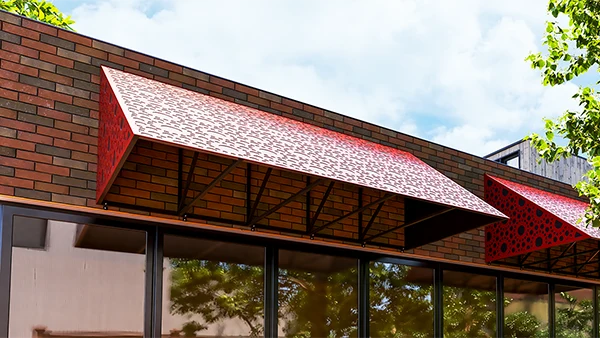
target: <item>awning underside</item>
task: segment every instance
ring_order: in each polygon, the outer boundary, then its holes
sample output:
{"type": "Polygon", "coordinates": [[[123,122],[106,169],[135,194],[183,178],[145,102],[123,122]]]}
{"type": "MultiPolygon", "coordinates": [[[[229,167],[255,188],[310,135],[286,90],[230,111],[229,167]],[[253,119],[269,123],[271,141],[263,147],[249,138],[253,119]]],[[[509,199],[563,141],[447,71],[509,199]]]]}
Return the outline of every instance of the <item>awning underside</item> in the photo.
{"type": "Polygon", "coordinates": [[[276,115],[112,69],[102,67],[99,148],[99,162],[108,164],[98,175],[98,202],[118,206],[214,222],[281,231],[297,234],[355,242],[363,245],[386,244],[393,248],[407,249],[431,242],[502,219],[503,214],[409,153],[276,115]],[[132,183],[129,179],[137,171],[143,171],[150,183],[177,180],[177,187],[163,191],[126,195],[132,183]],[[157,168],[151,154],[157,150],[168,152],[159,162],[165,169],[157,168]],[[231,190],[226,203],[235,207],[229,209],[210,202],[223,201],[224,188],[231,190]],[[123,137],[114,134],[125,133],[123,137]]]}
{"type": "Polygon", "coordinates": [[[579,201],[488,175],[485,176],[485,200],[493,206],[508,216],[508,220],[487,225],[485,229],[486,239],[486,261],[511,266],[567,274],[595,276],[599,274],[600,261],[598,257],[600,246],[598,229],[578,222],[585,212],[587,204],[579,201]]]}

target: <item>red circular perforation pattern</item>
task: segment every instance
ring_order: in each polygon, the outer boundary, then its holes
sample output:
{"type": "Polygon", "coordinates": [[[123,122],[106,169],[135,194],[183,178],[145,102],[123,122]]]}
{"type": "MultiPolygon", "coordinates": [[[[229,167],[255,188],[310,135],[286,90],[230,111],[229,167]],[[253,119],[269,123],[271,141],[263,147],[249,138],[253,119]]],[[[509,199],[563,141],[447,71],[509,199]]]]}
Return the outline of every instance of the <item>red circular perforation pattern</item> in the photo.
{"type": "Polygon", "coordinates": [[[485,200],[509,217],[509,220],[495,223],[485,227],[485,233],[486,261],[489,262],[530,252],[539,250],[589,238],[587,234],[564,218],[556,209],[552,212],[543,206],[550,204],[553,196],[557,196],[558,203],[563,203],[565,198],[561,196],[547,193],[527,186],[529,193],[525,195],[521,194],[525,187],[512,182],[485,175],[485,200]],[[545,201],[544,205],[539,204],[540,199],[535,196],[544,195],[545,201]]]}
{"type": "Polygon", "coordinates": [[[106,78],[102,73],[100,92],[99,115],[98,146],[98,160],[96,198],[98,203],[104,191],[109,189],[108,184],[113,176],[117,175],[116,171],[123,158],[128,147],[132,141],[134,135],[130,126],[106,78]]]}
{"type": "Polygon", "coordinates": [[[355,184],[495,216],[504,217],[499,212],[471,193],[409,153],[280,116],[116,70],[103,67],[136,134],[148,139],[172,143],[206,152],[242,159],[270,166],[355,184]]]}

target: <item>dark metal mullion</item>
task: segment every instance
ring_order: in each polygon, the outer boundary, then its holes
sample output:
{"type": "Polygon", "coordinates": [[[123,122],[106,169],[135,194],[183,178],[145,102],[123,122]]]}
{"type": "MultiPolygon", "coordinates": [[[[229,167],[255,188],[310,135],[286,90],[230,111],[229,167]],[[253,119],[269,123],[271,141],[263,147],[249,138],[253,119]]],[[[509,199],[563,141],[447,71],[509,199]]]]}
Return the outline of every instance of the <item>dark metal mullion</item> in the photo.
{"type": "Polygon", "coordinates": [[[9,329],[10,295],[11,270],[12,258],[13,222],[13,214],[10,208],[0,205],[0,336],[4,337],[8,337],[9,329]]]}
{"type": "Polygon", "coordinates": [[[556,327],[555,318],[555,285],[554,283],[550,283],[548,284],[549,300],[549,310],[548,314],[549,322],[549,336],[551,337],[555,337],[555,331],[556,327]]]}
{"type": "Polygon", "coordinates": [[[146,232],[146,238],[145,253],[146,257],[145,278],[144,307],[144,331],[143,333],[145,338],[149,338],[153,337],[154,331],[153,332],[154,316],[154,261],[155,253],[156,233],[154,232],[146,232]]]}
{"type": "Polygon", "coordinates": [[[164,250],[164,233],[160,227],[156,227],[155,231],[148,237],[154,239],[149,244],[153,245],[148,249],[152,250],[152,302],[151,300],[152,314],[151,322],[152,334],[150,337],[162,337],[162,308],[163,272],[164,250]]]}
{"type": "Polygon", "coordinates": [[[369,319],[370,302],[369,298],[370,280],[369,268],[371,263],[366,259],[359,259],[358,262],[358,337],[370,337],[369,319]]]}
{"type": "Polygon", "coordinates": [[[496,279],[496,316],[497,328],[496,337],[501,338],[505,337],[503,332],[504,328],[504,279],[503,275],[499,275],[496,279]]]}
{"type": "MultiPolygon", "coordinates": [[[[307,230],[310,226],[311,222],[311,196],[310,189],[306,194],[306,199],[305,203],[306,205],[305,216],[306,220],[305,222],[307,230]]],[[[306,186],[309,186],[311,182],[311,177],[307,175],[306,180],[306,186]]]]}
{"type": "Polygon", "coordinates": [[[358,207],[360,211],[358,213],[358,229],[359,237],[363,232],[363,211],[361,210],[363,206],[363,188],[359,186],[358,191],[358,207]]]}
{"type": "Polygon", "coordinates": [[[433,298],[434,306],[434,337],[443,338],[443,326],[444,320],[443,315],[444,311],[443,306],[443,271],[439,263],[434,270],[433,292],[434,292],[433,298]]]}
{"type": "Polygon", "coordinates": [[[278,337],[278,249],[270,246],[265,248],[264,277],[264,337],[278,337]]]}
{"type": "Polygon", "coordinates": [[[596,338],[600,336],[599,329],[600,322],[598,298],[598,286],[594,286],[593,289],[593,318],[592,337],[596,338]]]}

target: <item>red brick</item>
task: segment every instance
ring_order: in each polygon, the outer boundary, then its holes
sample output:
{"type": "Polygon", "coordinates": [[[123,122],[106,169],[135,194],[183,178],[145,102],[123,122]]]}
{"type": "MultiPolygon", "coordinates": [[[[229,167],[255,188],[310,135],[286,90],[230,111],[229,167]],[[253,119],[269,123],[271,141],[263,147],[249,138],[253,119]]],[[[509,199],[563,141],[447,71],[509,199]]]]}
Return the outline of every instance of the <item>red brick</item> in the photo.
{"type": "Polygon", "coordinates": [[[40,69],[39,73],[39,77],[53,82],[64,84],[70,86],[72,86],[73,82],[73,79],[65,76],[41,70],[40,69]]]}
{"type": "Polygon", "coordinates": [[[73,104],[77,106],[83,107],[94,110],[98,110],[99,109],[99,105],[98,101],[88,100],[77,97],[73,97],[73,104]]]}
{"type": "Polygon", "coordinates": [[[58,30],[55,28],[49,25],[44,24],[37,22],[34,20],[23,20],[22,22],[22,26],[26,28],[32,29],[46,34],[49,35],[56,36],[58,30]]]}
{"type": "Polygon", "coordinates": [[[4,185],[9,186],[18,187],[28,189],[33,189],[34,183],[33,185],[33,181],[12,177],[2,176],[0,176],[0,186],[4,185]]]}
{"type": "Polygon", "coordinates": [[[6,41],[2,41],[2,49],[18,54],[28,56],[34,58],[38,58],[39,54],[40,53],[36,50],[18,45],[6,41]]]}
{"type": "Polygon", "coordinates": [[[2,69],[0,69],[0,78],[1,78],[13,81],[18,81],[19,76],[17,73],[2,69]]]}
{"type": "Polygon", "coordinates": [[[171,79],[182,83],[186,83],[191,85],[195,85],[195,79],[178,73],[172,72],[170,72],[169,77],[171,79]]]}
{"type": "Polygon", "coordinates": [[[91,39],[81,35],[73,33],[63,30],[59,30],[58,33],[58,37],[67,40],[83,45],[88,46],[92,46],[92,41],[91,39]]]}
{"type": "Polygon", "coordinates": [[[154,59],[148,56],[131,51],[125,49],[124,56],[127,58],[131,59],[148,64],[152,65],[154,59]]]}
{"type": "Polygon", "coordinates": [[[80,151],[87,152],[88,148],[89,147],[85,144],[79,143],[61,139],[55,139],[54,142],[54,146],[67,149],[80,151]]]}
{"type": "Polygon", "coordinates": [[[222,87],[214,84],[199,80],[196,81],[196,86],[210,91],[221,93],[222,91],[222,87]]]}
{"type": "Polygon", "coordinates": [[[52,156],[38,153],[24,151],[22,150],[17,150],[17,158],[35,162],[46,163],[51,164],[52,162],[52,156]]]}
{"type": "Polygon", "coordinates": [[[90,145],[96,145],[97,143],[97,137],[93,137],[91,136],[74,133],[72,135],[72,141],[73,141],[90,145]]]}
{"type": "Polygon", "coordinates": [[[107,60],[108,55],[106,52],[96,49],[88,47],[83,45],[77,44],[75,47],[75,51],[86,55],[92,56],[99,59],[107,60]]]}
{"type": "Polygon", "coordinates": [[[74,64],[74,61],[58,56],[42,52],[41,54],[40,52],[40,59],[57,65],[63,66],[67,68],[73,68],[74,64]]]}
{"type": "Polygon", "coordinates": [[[235,90],[251,95],[257,96],[259,95],[259,91],[256,89],[239,84],[236,83],[235,86],[235,90]]]}
{"type": "Polygon", "coordinates": [[[34,162],[19,159],[10,157],[6,157],[0,156],[0,165],[6,166],[9,167],[19,168],[29,170],[33,170],[34,168],[34,162]]]}
{"type": "Polygon", "coordinates": [[[90,163],[97,163],[97,156],[86,151],[87,152],[79,152],[75,151],[73,152],[72,153],[71,158],[75,160],[84,161],[90,163]]]}
{"type": "Polygon", "coordinates": [[[13,25],[7,22],[4,22],[2,26],[2,30],[3,30],[10,33],[30,38],[34,40],[39,40],[40,36],[38,32],[25,28],[19,26],[13,25]]]}
{"type": "Polygon", "coordinates": [[[22,39],[22,45],[26,47],[32,48],[37,50],[52,54],[56,54],[57,50],[58,49],[54,46],[41,42],[33,40],[27,39],[22,39]]]}
{"type": "Polygon", "coordinates": [[[154,76],[154,79],[157,81],[170,84],[174,86],[180,87],[182,86],[181,82],[175,81],[168,78],[164,78],[159,76],[154,76]]]}
{"type": "Polygon", "coordinates": [[[107,59],[111,62],[135,69],[139,69],[139,62],[120,56],[112,54],[110,54],[107,59]]]}
{"type": "Polygon", "coordinates": [[[145,198],[149,199],[150,197],[150,192],[137,189],[133,189],[125,187],[120,187],[120,194],[124,195],[137,197],[141,198],[145,198]]]}
{"type": "Polygon", "coordinates": [[[57,120],[65,121],[70,122],[72,117],[72,115],[71,114],[58,111],[51,109],[40,107],[38,110],[37,115],[50,118],[57,120]]]}
{"type": "Polygon", "coordinates": [[[31,133],[20,131],[19,131],[17,135],[18,139],[32,142],[36,143],[43,144],[51,145],[53,140],[52,138],[47,136],[41,135],[35,133],[31,133]]]}
{"type": "Polygon", "coordinates": [[[323,110],[319,108],[312,106],[308,105],[304,105],[304,110],[314,114],[321,115],[323,115],[323,110]]]}
{"type": "Polygon", "coordinates": [[[0,124],[4,127],[31,132],[35,132],[35,125],[33,124],[28,123],[16,120],[15,119],[5,118],[0,117],[0,124]]]}
{"type": "Polygon", "coordinates": [[[40,88],[39,91],[39,96],[52,100],[57,101],[63,102],[69,104],[71,104],[73,100],[72,96],[56,92],[47,90],[40,88]]]}
{"type": "Polygon", "coordinates": [[[235,87],[234,83],[230,81],[220,78],[212,76],[210,76],[210,82],[216,84],[220,86],[229,88],[234,89],[235,87]]]}
{"type": "Polygon", "coordinates": [[[158,67],[166,69],[173,72],[181,73],[183,72],[183,68],[181,66],[175,65],[171,63],[167,62],[157,59],[154,60],[154,65],[158,67]]]}
{"type": "Polygon", "coordinates": [[[55,128],[83,134],[88,134],[89,132],[89,128],[85,126],[61,121],[55,121],[55,128]]]}
{"type": "Polygon", "coordinates": [[[69,188],[70,187],[50,183],[42,182],[37,181],[39,182],[35,182],[35,189],[37,190],[55,193],[64,194],[68,194],[69,188]]]}
{"type": "Polygon", "coordinates": [[[15,177],[19,178],[32,180],[34,181],[51,182],[51,175],[46,173],[42,173],[34,171],[20,169],[16,169],[15,172],[15,177]]]}
{"type": "Polygon", "coordinates": [[[13,71],[20,74],[22,73],[23,74],[35,77],[39,76],[38,75],[38,69],[18,64],[4,60],[1,60],[0,64],[2,68],[8,70],[13,71]]]}
{"type": "Polygon", "coordinates": [[[293,107],[293,108],[302,109],[303,109],[303,104],[296,101],[285,98],[282,98],[282,104],[293,107]]]}
{"type": "Polygon", "coordinates": [[[20,61],[20,55],[3,50],[0,50],[0,60],[7,60],[15,63],[19,63],[20,61]]]}
{"type": "Polygon", "coordinates": [[[23,93],[19,93],[19,101],[26,103],[49,108],[53,108],[54,106],[54,101],[38,96],[35,96],[23,93]]]}
{"type": "Polygon", "coordinates": [[[163,185],[145,182],[141,181],[137,181],[136,187],[143,190],[155,192],[164,193],[165,191],[165,186],[163,185]]]}
{"type": "Polygon", "coordinates": [[[265,107],[269,107],[270,101],[269,101],[265,99],[253,96],[248,96],[248,101],[252,103],[260,105],[265,107]]]}
{"type": "MultiPolygon", "coordinates": [[[[14,120],[17,118],[17,112],[15,111],[4,108],[0,108],[0,117],[3,117],[14,120]]],[[[2,122],[1,118],[0,121],[1,122],[2,122]]]]}
{"type": "Polygon", "coordinates": [[[37,88],[33,86],[12,81],[6,80],[2,81],[0,81],[0,87],[1,87],[15,91],[22,92],[30,94],[35,95],[37,91],[37,88]]]}
{"type": "Polygon", "coordinates": [[[67,131],[60,130],[53,128],[49,128],[44,126],[38,125],[37,128],[37,133],[42,134],[40,135],[45,135],[68,140],[71,138],[71,133],[67,131]]]}
{"type": "Polygon", "coordinates": [[[38,171],[64,176],[69,176],[70,170],[70,169],[65,167],[61,167],[53,165],[41,163],[37,162],[39,163],[35,163],[35,170],[38,171]]]}
{"type": "Polygon", "coordinates": [[[271,108],[281,111],[286,112],[291,114],[293,110],[291,107],[280,104],[275,102],[271,102],[271,108]]]}
{"type": "Polygon", "coordinates": [[[18,93],[16,92],[0,88],[0,97],[15,101],[18,100],[18,93]]]}
{"type": "Polygon", "coordinates": [[[10,196],[14,195],[14,187],[12,187],[0,185],[0,194],[6,195],[10,195],[10,196]]]}
{"type": "Polygon", "coordinates": [[[11,147],[17,149],[21,149],[31,151],[35,151],[35,144],[33,143],[21,141],[14,139],[2,137],[0,137],[0,143],[4,146],[11,147]]]}

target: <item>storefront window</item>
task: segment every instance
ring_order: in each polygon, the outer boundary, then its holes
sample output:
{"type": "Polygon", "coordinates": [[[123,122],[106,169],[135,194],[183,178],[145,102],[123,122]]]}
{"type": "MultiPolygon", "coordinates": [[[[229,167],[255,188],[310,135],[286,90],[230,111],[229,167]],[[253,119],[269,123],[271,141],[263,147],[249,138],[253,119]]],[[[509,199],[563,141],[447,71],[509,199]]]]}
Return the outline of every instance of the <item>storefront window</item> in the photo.
{"type": "Polygon", "coordinates": [[[548,284],[543,283],[516,279],[504,278],[504,304],[505,308],[504,319],[504,335],[508,338],[536,338],[549,337],[548,320],[549,307],[548,296],[548,284]]]}
{"type": "Polygon", "coordinates": [[[264,310],[263,283],[264,248],[195,238],[166,235],[164,241],[164,275],[162,332],[166,335],[193,337],[263,337],[264,310]]]}
{"type": "Polygon", "coordinates": [[[495,337],[496,333],[496,292],[495,290],[496,278],[492,276],[451,271],[444,270],[443,277],[444,286],[443,290],[444,324],[444,337],[451,338],[480,338],[495,337]]]}
{"type": "Polygon", "coordinates": [[[145,256],[146,232],[91,225],[68,223],[49,220],[15,216],[13,235],[9,336],[15,338],[32,337],[47,338],[67,336],[71,338],[90,337],[92,333],[97,337],[114,337],[125,332],[131,337],[142,337],[144,320],[145,256]]]}
{"type": "Polygon", "coordinates": [[[279,337],[325,338],[357,337],[358,303],[357,291],[358,279],[357,269],[358,263],[356,259],[292,251],[280,250],[279,255],[279,337]]]}
{"type": "Polygon", "coordinates": [[[556,336],[567,338],[585,338],[592,337],[592,326],[594,316],[593,311],[593,289],[572,287],[563,285],[555,285],[555,304],[556,336]]]}
{"type": "Polygon", "coordinates": [[[432,269],[385,263],[373,262],[370,266],[370,333],[372,338],[418,338],[433,337],[433,286],[434,270],[432,269]]]}

